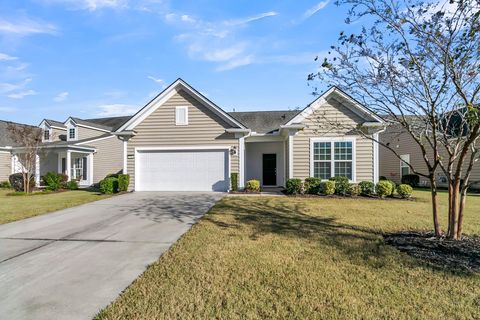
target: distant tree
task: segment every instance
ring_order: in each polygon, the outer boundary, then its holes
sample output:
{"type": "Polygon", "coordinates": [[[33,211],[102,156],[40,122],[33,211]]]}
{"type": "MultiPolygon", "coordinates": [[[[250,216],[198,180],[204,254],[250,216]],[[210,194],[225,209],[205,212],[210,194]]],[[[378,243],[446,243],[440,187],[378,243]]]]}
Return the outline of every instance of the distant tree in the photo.
{"type": "MultiPolygon", "coordinates": [[[[412,137],[420,151],[428,172],[409,165],[414,172],[429,179],[431,188],[434,229],[437,236],[442,234],[439,218],[436,172],[441,170],[448,179],[449,199],[447,236],[452,239],[461,239],[467,191],[472,184],[471,173],[474,165],[479,159],[480,114],[479,107],[480,77],[480,0],[456,0],[436,2],[413,0],[339,0],[337,4],[351,6],[346,22],[350,23],[362,21],[364,25],[357,34],[340,33],[338,44],[332,46],[328,57],[323,60],[320,71],[309,75],[309,81],[321,80],[347,90],[352,96],[394,125],[402,128],[412,137]]],[[[371,139],[367,128],[354,128],[360,133],[371,139]]],[[[394,148],[377,140],[381,144],[401,159],[394,148]]]]}
{"type": "Polygon", "coordinates": [[[15,155],[19,163],[21,164],[20,169],[23,176],[24,193],[29,193],[34,190],[30,190],[30,181],[35,173],[37,164],[37,155],[40,155],[42,142],[42,130],[36,127],[9,123],[7,126],[7,130],[11,138],[19,149],[15,155]]]}

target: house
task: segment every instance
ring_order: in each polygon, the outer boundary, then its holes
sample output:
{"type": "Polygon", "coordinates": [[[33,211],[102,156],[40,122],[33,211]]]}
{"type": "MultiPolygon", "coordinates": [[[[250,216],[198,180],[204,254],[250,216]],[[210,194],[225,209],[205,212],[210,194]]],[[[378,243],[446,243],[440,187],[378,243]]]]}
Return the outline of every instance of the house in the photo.
{"type": "Polygon", "coordinates": [[[364,180],[377,181],[379,176],[379,160],[378,145],[371,139],[355,133],[353,128],[366,127],[371,138],[378,137],[378,132],[385,126],[383,120],[372,113],[338,88],[333,87],[321,95],[301,111],[286,111],[226,112],[184,81],[178,79],[131,117],[92,119],[81,119],[72,117],[63,122],[45,120],[39,125],[44,131],[44,149],[49,151],[39,157],[39,176],[49,171],[65,172],[72,179],[79,179],[81,184],[88,185],[99,182],[107,173],[121,172],[128,173],[131,177],[130,190],[142,191],[225,191],[229,189],[231,173],[238,173],[239,187],[243,188],[248,179],[258,179],[263,187],[284,186],[287,179],[315,176],[324,179],[338,175],[347,176],[353,183],[364,180]],[[331,123],[337,122],[343,125],[332,130],[331,123]]]}
{"type": "MultiPolygon", "coordinates": [[[[380,156],[380,175],[397,183],[401,183],[402,176],[409,174],[414,174],[408,164],[414,167],[417,172],[424,174],[429,174],[419,146],[403,126],[393,124],[387,127],[379,136],[381,144],[379,148],[380,156]],[[399,157],[394,153],[382,145],[387,145],[395,150],[399,157]]],[[[478,182],[472,186],[472,189],[480,189],[480,163],[477,161],[474,165],[471,176],[471,182],[478,182]]],[[[441,187],[447,187],[448,183],[447,178],[440,168],[437,172],[437,184],[441,187]]],[[[420,186],[429,186],[431,182],[426,178],[420,175],[420,186]]]]}

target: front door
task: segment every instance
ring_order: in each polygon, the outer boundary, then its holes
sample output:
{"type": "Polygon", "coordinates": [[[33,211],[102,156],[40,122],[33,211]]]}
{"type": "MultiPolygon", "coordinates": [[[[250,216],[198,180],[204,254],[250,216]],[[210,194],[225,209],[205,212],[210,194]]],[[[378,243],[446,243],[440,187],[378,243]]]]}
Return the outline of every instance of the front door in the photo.
{"type": "Polygon", "coordinates": [[[266,186],[273,186],[277,185],[277,173],[276,154],[263,154],[263,185],[266,186]]]}

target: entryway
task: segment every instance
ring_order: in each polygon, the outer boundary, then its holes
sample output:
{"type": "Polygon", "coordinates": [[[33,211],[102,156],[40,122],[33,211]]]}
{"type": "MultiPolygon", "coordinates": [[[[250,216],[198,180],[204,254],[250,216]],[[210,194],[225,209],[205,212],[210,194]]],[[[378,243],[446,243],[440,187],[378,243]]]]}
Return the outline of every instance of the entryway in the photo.
{"type": "Polygon", "coordinates": [[[262,168],[263,186],[276,186],[277,184],[277,155],[275,154],[263,154],[262,157],[262,168]]]}

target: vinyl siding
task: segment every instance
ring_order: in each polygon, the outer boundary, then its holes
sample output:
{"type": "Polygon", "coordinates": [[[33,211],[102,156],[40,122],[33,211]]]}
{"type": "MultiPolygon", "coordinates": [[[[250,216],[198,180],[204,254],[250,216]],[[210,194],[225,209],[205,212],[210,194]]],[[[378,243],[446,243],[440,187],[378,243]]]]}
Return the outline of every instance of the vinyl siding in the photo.
{"type": "Polygon", "coordinates": [[[11,172],[11,154],[10,152],[6,152],[0,151],[0,182],[7,181],[11,172]]]}
{"type": "MultiPolygon", "coordinates": [[[[395,149],[397,154],[401,155],[410,154],[410,164],[420,173],[427,174],[428,172],[425,162],[424,162],[420,148],[413,138],[402,127],[396,126],[390,126],[384,133],[380,135],[380,141],[384,144],[388,144],[395,149]]],[[[396,155],[390,150],[382,146],[379,147],[380,165],[380,175],[399,183],[401,182],[400,161],[396,155]]],[[[480,163],[477,162],[474,166],[471,176],[471,181],[480,181],[480,163]]],[[[420,177],[421,185],[429,185],[428,178],[420,177]]],[[[440,151],[440,155],[445,158],[447,155],[445,151],[440,151]]],[[[437,177],[444,176],[440,169],[437,172],[437,177]]],[[[476,189],[480,188],[480,183],[475,186],[476,189]]],[[[444,186],[440,182],[439,186],[444,186]]]]}
{"type": "Polygon", "coordinates": [[[332,98],[319,108],[303,122],[305,128],[297,133],[293,138],[293,176],[296,178],[304,179],[310,176],[310,138],[323,138],[330,137],[334,138],[343,137],[356,137],[356,165],[355,169],[357,182],[365,180],[373,181],[374,177],[373,162],[374,154],[373,141],[362,136],[358,135],[349,135],[349,131],[357,125],[366,121],[356,114],[347,107],[332,98]],[[331,123],[341,123],[345,129],[337,128],[333,130],[331,123]]]}
{"type": "MultiPolygon", "coordinates": [[[[134,189],[135,162],[134,159],[136,147],[183,147],[190,146],[194,147],[199,146],[234,146],[238,149],[238,141],[233,134],[226,133],[224,129],[232,127],[226,123],[221,118],[197,101],[185,91],[181,90],[166,102],[160,106],[134,129],[137,133],[128,143],[128,152],[127,168],[131,178],[131,189],[134,189]],[[175,126],[175,106],[188,106],[188,125],[184,126],[175,126]]],[[[231,172],[238,172],[238,154],[230,157],[231,172]]]]}
{"type": "Polygon", "coordinates": [[[58,141],[62,140],[61,137],[62,136],[64,136],[66,139],[66,130],[62,130],[53,128],[51,128],[51,135],[50,140],[53,141],[58,141]]]}
{"type": "Polygon", "coordinates": [[[92,142],[88,142],[87,145],[95,147],[97,151],[94,155],[93,183],[97,183],[101,180],[108,174],[121,172],[123,169],[123,142],[115,136],[110,138],[92,142]]]}
{"type": "Polygon", "coordinates": [[[86,128],[78,126],[77,127],[77,140],[81,140],[86,139],[97,137],[105,134],[106,132],[93,129],[86,128]]]}

